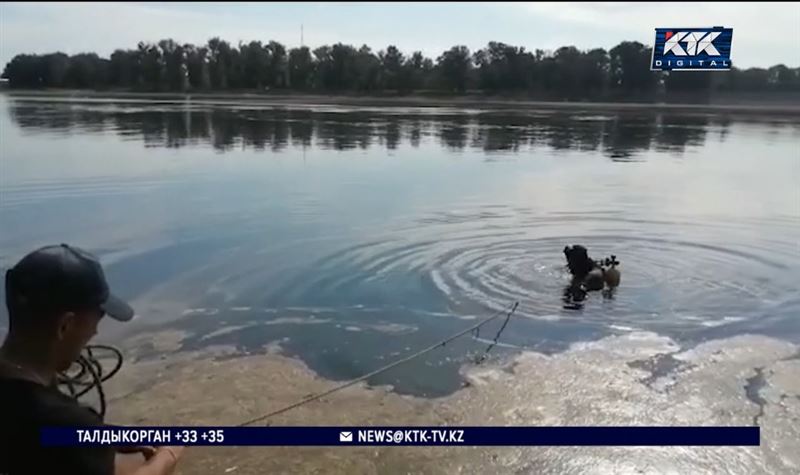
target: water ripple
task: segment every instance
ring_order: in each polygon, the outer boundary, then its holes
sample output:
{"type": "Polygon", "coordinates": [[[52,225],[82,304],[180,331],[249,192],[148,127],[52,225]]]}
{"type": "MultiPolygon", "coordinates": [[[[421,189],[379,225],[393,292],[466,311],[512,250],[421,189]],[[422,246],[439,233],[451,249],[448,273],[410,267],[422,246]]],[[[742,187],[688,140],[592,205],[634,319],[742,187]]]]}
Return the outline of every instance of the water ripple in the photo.
{"type": "MultiPolygon", "coordinates": [[[[627,219],[617,215],[573,213],[552,213],[540,215],[521,215],[510,208],[489,211],[437,213],[396,227],[389,235],[337,251],[314,263],[315,277],[291,282],[288,287],[297,294],[354,294],[369,285],[395,285],[413,280],[424,282],[441,296],[453,312],[470,312],[477,308],[500,309],[515,300],[520,301],[519,315],[534,320],[573,320],[609,328],[679,329],[685,331],[767,319],[777,306],[800,309],[797,299],[786,299],[793,291],[798,259],[794,243],[767,237],[755,241],[750,234],[737,235],[736,230],[750,227],[745,223],[684,221],[677,227],[674,220],[627,219]],[[568,280],[561,251],[565,244],[584,243],[596,259],[615,254],[621,259],[622,287],[610,298],[592,295],[580,313],[564,309],[561,294],[568,280]],[[727,228],[725,242],[709,238],[708,229],[727,228]],[[610,233],[606,225],[609,219],[620,223],[620,229],[610,233]]],[[[800,229],[800,222],[776,223],[800,229]]]]}

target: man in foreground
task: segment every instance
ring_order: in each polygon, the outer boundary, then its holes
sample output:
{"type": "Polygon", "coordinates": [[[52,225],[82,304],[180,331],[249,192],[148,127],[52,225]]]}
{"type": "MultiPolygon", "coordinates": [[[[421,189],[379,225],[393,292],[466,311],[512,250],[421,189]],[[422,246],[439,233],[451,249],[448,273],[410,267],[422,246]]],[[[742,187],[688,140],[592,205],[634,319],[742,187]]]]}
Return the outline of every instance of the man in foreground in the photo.
{"type": "Polygon", "coordinates": [[[115,447],[41,447],[39,429],[46,426],[103,426],[101,417],[57,389],[57,373],[66,370],[97,331],[97,325],[105,314],[119,321],[128,321],[135,315],[130,305],[110,294],[101,266],[96,258],[82,250],[62,244],[39,249],[29,254],[6,273],[5,291],[9,320],[9,330],[0,352],[0,474],[9,475],[60,473],[95,475],[157,475],[173,473],[183,447],[137,448],[146,460],[131,467],[115,447]]]}

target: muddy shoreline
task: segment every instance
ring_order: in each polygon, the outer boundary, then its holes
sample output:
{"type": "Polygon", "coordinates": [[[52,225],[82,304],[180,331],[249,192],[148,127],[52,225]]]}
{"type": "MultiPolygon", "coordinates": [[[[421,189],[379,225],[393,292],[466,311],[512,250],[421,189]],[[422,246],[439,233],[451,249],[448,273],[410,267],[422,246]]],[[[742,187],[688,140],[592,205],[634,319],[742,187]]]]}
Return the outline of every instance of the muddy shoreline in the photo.
{"type": "MultiPolygon", "coordinates": [[[[468,385],[449,396],[431,399],[397,395],[388,387],[355,386],[270,419],[269,425],[389,426],[430,425],[448,426],[517,425],[761,425],[761,447],[551,447],[353,447],[347,450],[334,447],[193,447],[188,450],[180,473],[214,474],[297,473],[691,473],[796,473],[800,460],[795,444],[800,438],[800,347],[780,340],[752,335],[710,341],[684,351],[671,339],[643,332],[572,345],[568,351],[552,355],[524,351],[504,365],[471,365],[461,369],[468,385]]],[[[339,384],[319,377],[300,361],[282,356],[278,345],[271,345],[258,354],[240,355],[234,347],[216,346],[197,352],[179,352],[159,357],[137,359],[137,347],[145,342],[168,353],[183,336],[179,333],[142,335],[123,348],[130,361],[108,385],[110,423],[143,425],[233,425],[339,384]]]]}
{"type": "Polygon", "coordinates": [[[654,103],[632,102],[589,102],[545,101],[495,96],[384,96],[254,93],[231,92],[223,93],[145,93],[120,91],[66,90],[29,90],[7,89],[0,92],[10,97],[37,100],[77,100],[88,101],[112,99],[121,102],[151,102],[159,103],[190,102],[197,104],[246,104],[277,107],[349,106],[360,107],[464,108],[484,110],[537,111],[569,111],[622,112],[630,111],[675,112],[691,114],[732,114],[741,115],[800,116],[800,101],[761,100],[725,103],[654,103]]]}

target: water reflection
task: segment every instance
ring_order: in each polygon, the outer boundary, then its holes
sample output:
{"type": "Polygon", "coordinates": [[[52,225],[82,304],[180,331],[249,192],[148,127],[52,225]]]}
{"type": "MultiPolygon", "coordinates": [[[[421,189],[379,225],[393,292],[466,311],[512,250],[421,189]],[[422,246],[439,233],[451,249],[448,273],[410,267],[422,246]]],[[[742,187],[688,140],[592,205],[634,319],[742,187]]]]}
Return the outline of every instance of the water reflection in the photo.
{"type": "Polygon", "coordinates": [[[421,115],[408,114],[398,115],[367,111],[334,112],[330,111],[270,108],[257,109],[198,107],[171,105],[157,107],[115,103],[112,108],[94,105],[41,103],[16,100],[10,104],[9,111],[14,121],[24,129],[47,130],[63,134],[113,132],[123,137],[143,140],[147,147],[181,148],[188,145],[209,144],[219,151],[245,149],[280,151],[290,146],[341,150],[366,149],[378,146],[391,151],[406,143],[416,148],[428,137],[434,138],[444,147],[453,151],[470,150],[489,152],[525,152],[541,146],[557,150],[598,151],[615,161],[635,160],[643,152],[654,150],[682,153],[686,147],[702,146],[711,125],[719,131],[719,139],[725,140],[730,118],[649,113],[598,115],[571,113],[540,114],[501,112],[429,114],[421,115]]]}

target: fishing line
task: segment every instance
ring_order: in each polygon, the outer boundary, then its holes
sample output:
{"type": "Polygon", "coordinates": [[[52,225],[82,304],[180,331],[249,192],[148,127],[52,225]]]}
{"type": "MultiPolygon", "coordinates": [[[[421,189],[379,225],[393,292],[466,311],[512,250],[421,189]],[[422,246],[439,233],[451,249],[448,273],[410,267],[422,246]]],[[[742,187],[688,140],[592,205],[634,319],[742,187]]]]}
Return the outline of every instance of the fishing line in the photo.
{"type": "MultiPolygon", "coordinates": [[[[123,357],[120,351],[112,346],[102,345],[88,345],[68,370],[58,374],[58,386],[66,386],[67,391],[73,398],[77,399],[96,388],[100,406],[99,410],[91,409],[103,419],[106,411],[106,402],[102,384],[116,374],[122,366],[123,357]],[[106,374],[98,353],[109,352],[105,359],[109,356],[115,360],[112,369],[106,374]]],[[[245,426],[268,419],[337,392],[378,375],[430,352],[472,331],[478,335],[481,327],[505,314],[505,320],[492,341],[480,357],[476,358],[476,364],[482,363],[497,343],[501,334],[519,305],[518,301],[507,306],[481,321],[406,357],[391,363],[354,379],[347,381],[321,393],[310,395],[291,404],[263,415],[258,416],[237,424],[237,427],[245,426]]]]}

